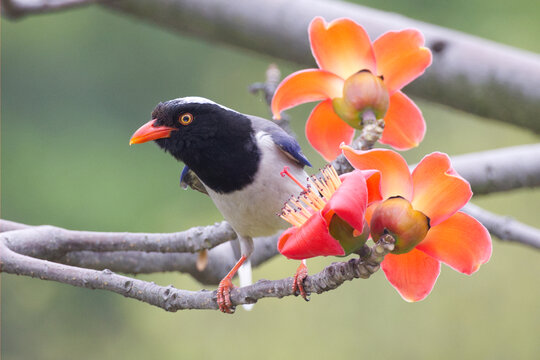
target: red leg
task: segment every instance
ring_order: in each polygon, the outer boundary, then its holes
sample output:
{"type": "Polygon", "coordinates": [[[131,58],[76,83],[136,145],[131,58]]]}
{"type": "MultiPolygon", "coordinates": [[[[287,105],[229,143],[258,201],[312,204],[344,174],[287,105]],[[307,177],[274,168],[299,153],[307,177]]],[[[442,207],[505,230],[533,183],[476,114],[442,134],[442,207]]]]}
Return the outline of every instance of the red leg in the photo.
{"type": "Polygon", "coordinates": [[[231,314],[234,313],[234,308],[230,299],[230,291],[234,286],[231,280],[234,276],[238,270],[241,265],[246,261],[247,257],[243,254],[235,265],[230,271],[220,282],[217,291],[217,301],[220,311],[231,314]]]}
{"type": "Polygon", "coordinates": [[[300,295],[305,299],[303,300],[309,301],[309,298],[304,288],[303,282],[308,275],[307,265],[306,267],[305,261],[302,261],[298,268],[297,269],[294,278],[292,289],[293,293],[296,295],[297,291],[298,291],[300,295]]]}

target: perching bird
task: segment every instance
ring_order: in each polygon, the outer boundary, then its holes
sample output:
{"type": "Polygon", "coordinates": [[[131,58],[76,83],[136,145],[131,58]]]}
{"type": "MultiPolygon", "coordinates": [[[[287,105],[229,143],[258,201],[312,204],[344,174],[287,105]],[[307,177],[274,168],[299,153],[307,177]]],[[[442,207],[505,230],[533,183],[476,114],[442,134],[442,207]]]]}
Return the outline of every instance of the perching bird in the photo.
{"type": "Polygon", "coordinates": [[[298,185],[280,175],[285,166],[289,167],[289,172],[306,185],[308,175],[303,171],[303,166],[311,166],[296,140],[273,122],[257,117],[243,114],[206,99],[198,97],[186,97],[159,103],[152,112],[151,120],[136,131],[130,140],[130,144],[139,143],[155,140],[160,147],[185,164],[201,181],[206,191],[222,214],[236,232],[240,241],[241,257],[233,268],[219,284],[217,297],[220,310],[229,313],[233,312],[229,294],[232,287],[231,279],[245,261],[249,267],[249,257],[253,250],[253,237],[270,236],[289,225],[277,215],[291,196],[300,192],[298,185]]]}

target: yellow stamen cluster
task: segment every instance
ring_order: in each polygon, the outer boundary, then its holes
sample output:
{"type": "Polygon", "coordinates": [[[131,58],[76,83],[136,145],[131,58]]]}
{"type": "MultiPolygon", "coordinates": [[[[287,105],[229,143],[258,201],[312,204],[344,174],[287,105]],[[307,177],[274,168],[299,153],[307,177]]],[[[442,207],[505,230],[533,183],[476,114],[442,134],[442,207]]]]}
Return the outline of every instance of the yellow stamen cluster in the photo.
{"type": "Polygon", "coordinates": [[[291,224],[298,227],[305,223],[311,217],[314,212],[322,210],[331,197],[341,184],[341,181],[335,169],[330,164],[321,169],[321,177],[311,176],[309,179],[310,183],[305,187],[301,186],[298,180],[296,179],[285,169],[282,174],[288,176],[303,188],[303,190],[298,197],[292,196],[285,204],[279,216],[291,224]]]}

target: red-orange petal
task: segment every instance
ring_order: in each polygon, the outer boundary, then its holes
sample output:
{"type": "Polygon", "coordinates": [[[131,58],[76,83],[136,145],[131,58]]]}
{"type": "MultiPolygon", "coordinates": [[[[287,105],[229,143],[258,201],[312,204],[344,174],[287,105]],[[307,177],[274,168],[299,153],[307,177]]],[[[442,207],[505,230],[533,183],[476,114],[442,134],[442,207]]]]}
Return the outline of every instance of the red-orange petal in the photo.
{"type": "Polygon", "coordinates": [[[412,29],[408,29],[397,32],[388,32],[379,37],[373,44],[377,65],[377,75],[383,75],[385,83],[390,93],[396,92],[422,74],[431,63],[432,58],[430,50],[424,47],[424,37],[419,31],[412,29]]]}
{"type": "Polygon", "coordinates": [[[371,218],[372,220],[373,213],[378,206],[379,205],[380,205],[382,201],[375,201],[368,206],[366,210],[365,217],[366,222],[369,224],[371,223],[371,218]]]}
{"type": "Polygon", "coordinates": [[[474,218],[462,212],[457,213],[429,230],[425,238],[416,248],[434,258],[450,266],[455,270],[469,275],[477,271],[481,265],[487,262],[490,258],[492,251],[492,243],[489,233],[485,227],[474,218]]]}
{"type": "Polygon", "coordinates": [[[368,199],[368,192],[366,184],[365,174],[361,170],[356,170],[341,178],[342,182],[340,186],[328,201],[321,213],[326,219],[325,214],[329,211],[333,212],[359,232],[363,232],[364,220],[364,215],[367,207],[368,199]]]}
{"type": "MultiPolygon", "coordinates": [[[[370,223],[372,214],[376,206],[381,203],[382,197],[380,187],[380,171],[376,170],[366,170],[363,171],[366,181],[366,185],[368,193],[368,206],[364,215],[364,217],[368,225],[370,223]]],[[[344,179],[352,173],[346,173],[341,175],[340,174],[340,179],[344,179]]]]}
{"type": "Polygon", "coordinates": [[[366,184],[368,191],[368,205],[374,202],[379,201],[383,199],[381,192],[381,175],[380,171],[376,170],[364,170],[364,174],[366,177],[366,184]]]}
{"type": "Polygon", "coordinates": [[[333,238],[329,233],[327,223],[319,212],[315,212],[301,227],[293,227],[286,230],[280,237],[278,243],[278,251],[289,259],[301,260],[318,256],[327,256],[332,255],[337,256],[344,255],[345,251],[341,246],[338,241],[333,238]]]}
{"type": "Polygon", "coordinates": [[[375,71],[375,57],[369,36],[363,28],[352,20],[345,18],[337,19],[327,24],[322,17],[316,17],[311,22],[309,28],[309,33],[312,52],[320,68],[332,72],[345,79],[357,72],[364,69],[369,69],[373,74],[375,71]]]}
{"type": "Polygon", "coordinates": [[[279,120],[280,116],[280,112],[287,109],[303,103],[341,97],[343,88],[344,80],[332,73],[327,71],[315,69],[309,69],[296,72],[290,75],[283,80],[275,91],[272,101],[271,107],[274,118],[279,120]]]}
{"type": "Polygon", "coordinates": [[[435,152],[424,157],[414,170],[412,174],[414,193],[412,204],[415,209],[420,211],[430,218],[430,223],[432,227],[447,219],[459,210],[470,200],[472,193],[469,183],[458,175],[451,166],[450,158],[445,153],[435,152]]]}
{"type": "Polygon", "coordinates": [[[410,201],[413,195],[412,178],[406,161],[397,153],[391,150],[381,149],[377,149],[366,151],[355,150],[349,146],[343,145],[342,147],[343,153],[354,168],[361,170],[379,170],[381,173],[380,185],[381,183],[381,194],[384,199],[394,196],[401,196],[410,201]]]}
{"type": "Polygon", "coordinates": [[[388,110],[384,118],[385,126],[380,142],[389,145],[398,150],[406,150],[418,146],[423,139],[426,131],[426,125],[421,110],[417,107],[413,101],[400,91],[398,91],[391,96],[388,110]]]}
{"type": "Polygon", "coordinates": [[[381,267],[392,286],[397,290],[404,300],[411,302],[423,300],[431,291],[435,283],[440,272],[440,262],[424,253],[418,250],[414,249],[407,253],[398,255],[390,254],[386,255],[381,265],[381,267]]]}
{"type": "Polygon", "coordinates": [[[348,144],[352,141],[355,129],[351,127],[335,114],[331,100],[326,100],[317,105],[313,110],[306,123],[306,136],[311,145],[322,155],[325,160],[329,162],[333,160],[341,153],[340,145],[343,141],[348,144]]]}

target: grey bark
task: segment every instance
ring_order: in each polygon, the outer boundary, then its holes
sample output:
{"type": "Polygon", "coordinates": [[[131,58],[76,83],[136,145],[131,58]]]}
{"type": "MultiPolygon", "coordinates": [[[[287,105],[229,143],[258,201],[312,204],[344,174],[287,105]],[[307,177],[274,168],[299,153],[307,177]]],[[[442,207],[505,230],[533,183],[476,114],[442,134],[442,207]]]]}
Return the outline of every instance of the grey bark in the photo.
{"type": "Polygon", "coordinates": [[[512,242],[518,241],[523,244],[530,246],[534,248],[540,249],[540,230],[522,223],[508,216],[497,215],[485,210],[480,207],[469,202],[462,210],[482,223],[487,228],[488,228],[491,234],[499,238],[500,240],[512,242]]]}
{"type": "Polygon", "coordinates": [[[103,3],[105,7],[136,17],[161,27],[213,41],[229,44],[298,63],[310,67],[315,66],[308,44],[307,28],[310,21],[316,16],[322,16],[327,20],[343,17],[352,18],[367,29],[372,41],[386,31],[410,28],[419,29],[425,36],[427,45],[433,52],[433,63],[426,73],[406,88],[407,93],[485,117],[519,125],[540,132],[540,94],[540,56],[536,54],[423,22],[407,18],[398,14],[385,12],[345,2],[322,0],[235,0],[233,7],[228,0],[155,0],[151,2],[144,0],[123,0],[103,3]]]}
{"type": "MultiPolygon", "coordinates": [[[[343,17],[350,17],[366,28],[371,38],[375,39],[386,31],[413,28],[419,29],[425,36],[427,45],[433,52],[433,64],[424,75],[407,87],[407,93],[484,117],[515,124],[540,133],[540,90],[540,55],[402,16],[345,2],[324,0],[234,0],[234,7],[229,0],[115,0],[99,2],[106,8],[136,17],[167,29],[243,48],[311,67],[315,66],[308,44],[307,27],[313,17],[322,16],[327,20],[343,17]]],[[[91,0],[2,0],[3,15],[15,18],[26,15],[62,9],[95,2],[91,0]]]]}
{"type": "MultiPolygon", "coordinates": [[[[171,285],[164,287],[148,282],[119,275],[107,269],[100,271],[81,268],[38,259],[16,253],[7,247],[4,241],[0,241],[0,272],[35,277],[45,280],[51,280],[86,288],[107,290],[160,307],[167,311],[174,311],[186,309],[217,309],[216,296],[216,291],[201,290],[196,292],[177,289],[171,285]]],[[[320,293],[334,289],[346,281],[356,278],[367,278],[379,269],[380,264],[386,254],[394,249],[394,240],[388,236],[382,238],[372,247],[364,247],[360,258],[340,263],[333,263],[322,271],[305,279],[304,286],[308,293],[320,293]]],[[[233,289],[231,293],[231,299],[234,305],[253,303],[262,298],[271,297],[281,298],[285,296],[295,295],[292,291],[292,277],[273,281],[261,280],[252,285],[233,289]]]]}
{"type": "MultiPolygon", "coordinates": [[[[201,282],[207,284],[216,284],[236,262],[233,246],[236,235],[224,221],[213,226],[199,227],[177,233],[165,234],[102,233],[96,232],[66,230],[50,226],[32,227],[0,219],[0,231],[4,232],[1,237],[7,246],[19,253],[71,265],[99,269],[109,269],[126,273],[147,273],[161,271],[180,271],[188,273],[201,282]],[[202,272],[196,269],[197,250],[210,249],[208,267],[202,272]]],[[[474,192],[482,194],[529,186],[540,186],[540,144],[533,144],[453,157],[452,162],[456,170],[471,183],[474,192]]],[[[504,240],[517,242],[535,247],[540,243],[540,231],[520,223],[468,205],[465,210],[474,216],[485,225],[492,234],[504,240]]],[[[256,239],[252,263],[256,266],[277,254],[276,244],[278,235],[272,237],[256,239]]],[[[342,155],[334,163],[340,174],[351,170],[350,165],[342,155]]]]}

